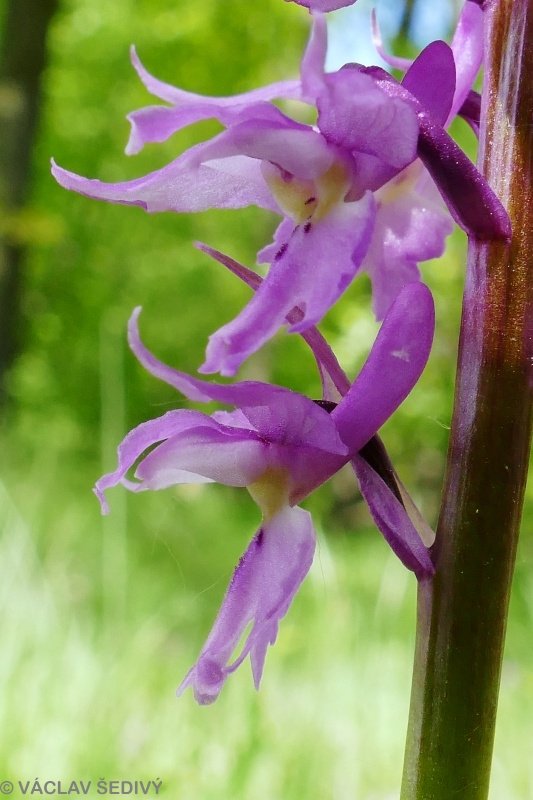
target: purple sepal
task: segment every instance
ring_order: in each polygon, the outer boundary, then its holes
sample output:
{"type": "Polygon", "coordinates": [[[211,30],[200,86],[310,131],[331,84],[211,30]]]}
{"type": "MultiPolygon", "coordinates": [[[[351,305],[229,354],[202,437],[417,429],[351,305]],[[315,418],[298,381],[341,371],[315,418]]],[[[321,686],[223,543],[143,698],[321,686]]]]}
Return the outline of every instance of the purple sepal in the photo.
{"type": "Polygon", "coordinates": [[[406,73],[401,84],[414,96],[437,123],[443,126],[448,118],[453,102],[456,86],[456,71],[453,53],[449,45],[442,41],[434,41],[426,47],[414,61],[406,73]],[[438,85],[438,91],[434,90],[438,85]]]}
{"type": "Polygon", "coordinates": [[[130,113],[127,118],[131,125],[131,134],[125,152],[131,155],[139,152],[145,144],[165,141],[173,134],[185,127],[205,119],[216,119],[225,126],[239,121],[240,116],[255,106],[260,114],[261,105],[274,99],[301,99],[301,84],[299,80],[288,80],[275,83],[237,95],[225,97],[210,97],[186,91],[154,78],[145,68],[140,60],[134,47],[130,51],[132,64],[144,85],[151,94],[171,104],[171,106],[149,106],[130,113]]]}
{"type": "Polygon", "coordinates": [[[385,63],[392,67],[401,71],[406,72],[413,62],[411,59],[395,56],[387,52],[384,45],[380,27],[377,17],[376,9],[374,8],[371,12],[372,35],[374,47],[385,63]]]}
{"type": "Polygon", "coordinates": [[[301,62],[300,68],[302,88],[302,98],[314,106],[317,94],[322,88],[324,83],[325,67],[327,52],[327,30],[326,17],[320,14],[315,14],[312,18],[311,34],[301,62]]]}
{"type": "Polygon", "coordinates": [[[396,83],[388,74],[378,67],[363,68],[367,74],[372,74],[385,91],[392,96],[400,96],[405,99],[409,98],[418,111],[418,116],[420,131],[418,142],[418,155],[428,170],[455,220],[469,235],[482,240],[499,239],[509,239],[511,235],[511,228],[508,214],[488,183],[470,160],[444,129],[421,104],[405,87],[396,83]]]}
{"type": "Polygon", "coordinates": [[[249,428],[244,429],[222,424],[213,418],[194,410],[182,409],[168,412],[161,417],[140,424],[128,434],[118,448],[118,465],[116,470],[101,477],[95,485],[95,491],[105,515],[110,511],[103,492],[121,483],[134,492],[150,489],[158,489],[180,483],[199,483],[216,481],[235,486],[245,486],[257,479],[265,468],[265,443],[257,433],[249,428]],[[154,445],[158,445],[139,464],[136,476],[142,480],[138,483],[126,478],[126,474],[142,455],[154,445]]]}
{"type": "Polygon", "coordinates": [[[425,367],[431,348],[434,330],[434,302],[429,290],[422,282],[410,283],[401,291],[385,318],[372,349],[363,367],[347,393],[331,414],[342,439],[352,452],[358,452],[384,423],[410,392],[425,367]]]}
{"type": "Polygon", "coordinates": [[[179,696],[188,686],[192,686],[196,700],[201,704],[209,704],[216,700],[227,678],[249,654],[252,665],[255,687],[259,688],[267,647],[275,641],[280,620],[284,617],[312,562],[315,548],[315,536],[310,514],[302,509],[286,506],[272,518],[263,523],[236,568],[212,629],[197,661],[176,691],[179,696]],[[231,662],[230,660],[246,629],[251,624],[252,626],[240,653],[231,662]]]}

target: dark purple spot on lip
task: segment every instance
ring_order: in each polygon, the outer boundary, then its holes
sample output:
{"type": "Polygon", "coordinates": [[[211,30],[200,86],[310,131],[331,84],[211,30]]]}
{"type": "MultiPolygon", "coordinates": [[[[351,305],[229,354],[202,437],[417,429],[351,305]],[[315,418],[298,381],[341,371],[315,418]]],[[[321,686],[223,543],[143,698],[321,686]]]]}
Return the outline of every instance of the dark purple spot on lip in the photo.
{"type": "Polygon", "coordinates": [[[316,201],[316,197],[312,196],[305,201],[304,205],[308,205],[316,201]]]}
{"type": "Polygon", "coordinates": [[[309,233],[311,229],[312,225],[310,221],[307,221],[303,227],[303,230],[305,234],[309,233]]]}
{"type": "Polygon", "coordinates": [[[264,533],[263,529],[261,528],[258,532],[256,538],[256,543],[258,547],[261,547],[263,543],[264,533]]]}
{"type": "Polygon", "coordinates": [[[274,260],[277,261],[281,259],[287,251],[287,247],[288,247],[287,243],[284,243],[277,252],[274,260]]]}

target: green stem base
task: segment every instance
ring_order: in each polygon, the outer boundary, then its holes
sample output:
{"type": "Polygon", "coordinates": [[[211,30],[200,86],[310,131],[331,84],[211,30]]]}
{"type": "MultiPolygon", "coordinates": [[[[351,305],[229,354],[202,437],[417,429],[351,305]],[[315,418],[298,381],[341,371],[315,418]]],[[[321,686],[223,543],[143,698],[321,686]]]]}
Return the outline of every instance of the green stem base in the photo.
{"type": "Polygon", "coordinates": [[[531,440],[531,413],[533,310],[533,128],[531,124],[533,97],[533,0],[495,0],[486,7],[487,39],[479,166],[509,211],[513,228],[512,244],[471,242],[463,310],[455,402],[442,509],[434,548],[437,573],[433,581],[419,585],[417,643],[401,800],[487,800],[505,630],[531,440]]]}

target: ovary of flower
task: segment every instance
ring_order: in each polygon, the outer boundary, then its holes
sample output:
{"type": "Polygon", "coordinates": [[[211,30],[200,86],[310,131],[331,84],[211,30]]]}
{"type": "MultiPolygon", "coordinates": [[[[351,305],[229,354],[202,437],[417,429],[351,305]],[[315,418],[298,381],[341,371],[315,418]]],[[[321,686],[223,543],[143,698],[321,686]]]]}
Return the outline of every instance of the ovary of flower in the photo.
{"type": "Polygon", "coordinates": [[[263,175],[277,203],[285,214],[299,224],[311,219],[318,221],[328,215],[334,206],[343,201],[350,188],[351,181],[347,168],[339,161],[334,161],[332,165],[321,175],[314,180],[302,180],[282,171],[274,165],[264,162],[262,166],[263,175]]]}
{"type": "Polygon", "coordinates": [[[265,522],[269,521],[273,517],[285,506],[288,505],[289,493],[289,478],[287,470],[280,468],[271,467],[266,469],[260,478],[247,487],[252,498],[260,508],[265,522]]]}

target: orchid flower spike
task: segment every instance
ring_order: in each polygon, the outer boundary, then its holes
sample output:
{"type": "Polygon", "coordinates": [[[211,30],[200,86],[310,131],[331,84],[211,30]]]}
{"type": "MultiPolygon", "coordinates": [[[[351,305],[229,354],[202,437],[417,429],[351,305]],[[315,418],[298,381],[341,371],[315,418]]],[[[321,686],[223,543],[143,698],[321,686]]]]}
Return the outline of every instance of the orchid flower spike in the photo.
{"type": "Polygon", "coordinates": [[[297,506],[307,495],[355,457],[361,458],[364,494],[389,543],[405,565],[422,579],[432,574],[433,567],[426,545],[375,465],[375,447],[365,455],[365,447],[413,387],[425,365],[431,346],[434,324],[433,302],[429,290],[419,282],[405,287],[388,313],[365,365],[338,404],[316,402],[284,388],[255,381],[223,385],[197,379],[162,364],[142,345],[136,325],[140,309],[135,310],[129,325],[129,344],[143,367],[195,402],[220,402],[232,408],[208,415],[194,410],[179,409],[142,424],[130,432],[119,447],[117,469],[98,480],[95,489],[105,513],[109,510],[103,493],[119,483],[132,491],[156,490],[180,483],[219,483],[247,488],[263,514],[260,527],[236,568],[215,623],[196,662],[177,691],[192,685],[198,703],[210,703],[217,698],[226,679],[249,654],[256,686],[260,683],[267,647],[276,640],[278,626],[311,565],[315,546],[315,536],[310,513],[297,506]],[[249,623],[253,624],[239,655],[233,661],[229,660],[249,623]],[[127,477],[127,472],[136,463],[135,481],[127,477]]]}
{"type": "Polygon", "coordinates": [[[337,300],[364,264],[373,277],[376,311],[381,319],[402,285],[417,276],[417,261],[439,253],[451,220],[425,202],[421,207],[415,190],[410,203],[393,203],[398,191],[411,186],[414,177],[407,172],[419,156],[458,223],[478,239],[510,236],[508,216],[482,176],[444,130],[456,92],[456,68],[452,51],[443,41],[430,44],[413,64],[401,85],[381,69],[350,64],[333,73],[325,73],[326,27],[323,15],[314,15],[311,37],[302,61],[301,78],[230,98],[206,98],[171,87],[151,77],[133,54],[134,65],[149,91],[172,105],[149,107],[131,115],[130,153],[148,142],[166,140],[174,131],[208,116],[218,119],[227,129],[207,142],[194,146],[164,168],[134,181],[111,184],[86,179],[53,165],[53,174],[63,186],[94,198],[140,206],[149,212],[169,210],[188,213],[214,207],[236,208],[253,204],[273,211],[283,217],[271,244],[259,252],[257,261],[271,265],[267,278],[240,314],[210,337],[202,372],[233,376],[244,361],[274,335],[294,305],[303,309],[303,317],[288,330],[299,333],[316,324],[337,300]],[[316,128],[292,120],[269,101],[277,97],[298,98],[318,109],[316,128]],[[384,246],[380,231],[373,239],[379,209],[378,229],[392,232],[384,246]],[[398,270],[391,277],[388,260],[398,270]]]}

